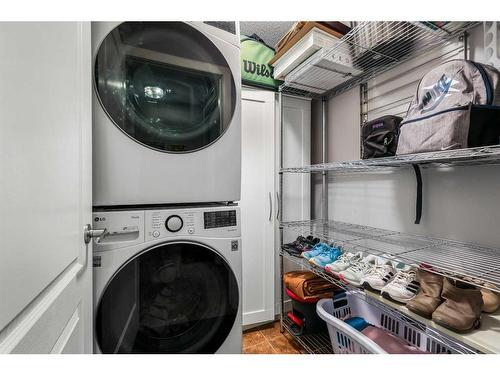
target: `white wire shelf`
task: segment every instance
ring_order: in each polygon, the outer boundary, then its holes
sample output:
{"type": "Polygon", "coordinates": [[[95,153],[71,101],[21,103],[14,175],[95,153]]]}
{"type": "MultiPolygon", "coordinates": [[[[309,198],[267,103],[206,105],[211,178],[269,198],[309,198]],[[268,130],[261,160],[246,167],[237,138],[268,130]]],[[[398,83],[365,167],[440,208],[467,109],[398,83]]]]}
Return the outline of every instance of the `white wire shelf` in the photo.
{"type": "MultiPolygon", "coordinates": [[[[380,310],[394,321],[404,322],[413,326],[415,330],[426,333],[432,339],[433,345],[437,345],[443,348],[450,348],[453,350],[445,353],[460,354],[473,354],[478,352],[491,351],[471,340],[465,343],[461,336],[445,328],[440,326],[429,320],[411,312],[404,305],[391,301],[372,291],[352,286],[337,279],[320,268],[310,263],[305,258],[293,256],[282,250],[280,255],[307,270],[319,276],[333,284],[345,290],[355,291],[357,295],[362,298],[366,296],[366,302],[380,310]]],[[[441,351],[434,348],[433,353],[440,353],[441,351]]],[[[492,352],[498,352],[500,349],[493,349],[492,352]]]]}
{"type": "Polygon", "coordinates": [[[341,248],[345,251],[352,252],[361,252],[399,260],[404,263],[413,265],[450,278],[464,280],[474,285],[500,292],[500,249],[490,248],[474,244],[465,243],[451,240],[404,233],[365,226],[334,221],[318,220],[302,221],[283,222],[279,225],[285,230],[291,230],[304,235],[312,235],[341,248]]]}
{"type": "Polygon", "coordinates": [[[414,22],[366,21],[356,23],[349,33],[344,36],[332,47],[317,52],[287,75],[284,82],[280,87],[280,92],[296,95],[314,97],[320,96],[333,97],[355,86],[363,83],[407,60],[450,42],[462,35],[466,31],[480,22],[444,22],[440,23],[426,22],[414,22]],[[335,64],[329,64],[328,59],[332,56],[339,56],[350,61],[350,73],[346,73],[345,69],[336,70],[335,64]]]}
{"type": "Polygon", "coordinates": [[[479,165],[500,165],[500,145],[462,149],[421,153],[415,154],[401,155],[389,157],[343,161],[298,167],[292,167],[282,168],[279,172],[286,173],[311,173],[332,172],[338,174],[368,173],[387,172],[402,168],[408,168],[413,165],[417,165],[427,168],[479,165]]]}

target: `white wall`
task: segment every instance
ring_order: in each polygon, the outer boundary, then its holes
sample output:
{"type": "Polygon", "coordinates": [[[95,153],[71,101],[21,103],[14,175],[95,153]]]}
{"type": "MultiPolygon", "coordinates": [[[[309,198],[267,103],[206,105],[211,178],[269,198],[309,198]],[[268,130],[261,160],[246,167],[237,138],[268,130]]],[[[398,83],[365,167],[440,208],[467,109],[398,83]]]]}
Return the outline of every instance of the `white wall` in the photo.
{"type": "MultiPolygon", "coordinates": [[[[329,211],[330,219],[374,226],[389,229],[449,238],[492,246],[500,247],[500,232],[498,228],[500,221],[500,166],[483,166],[479,167],[458,167],[453,170],[423,170],[424,189],[423,214],[420,226],[413,224],[415,213],[415,199],[416,185],[412,169],[380,175],[336,176],[330,178],[329,193],[329,211]]],[[[329,106],[329,161],[355,159],[359,158],[359,90],[356,88],[330,100],[329,106]]],[[[369,102],[372,119],[375,113],[375,108],[386,105],[386,113],[401,113],[410,99],[419,78],[432,64],[426,64],[418,68],[413,60],[379,77],[371,85],[369,96],[374,99],[369,102]],[[407,101],[395,102],[407,96],[407,101]]],[[[469,42],[471,49],[469,58],[482,61],[482,26],[473,32],[469,42]]],[[[445,52],[447,57],[459,56],[448,48],[445,52]]],[[[443,60],[443,55],[438,53],[434,62],[438,63],[443,60]]]]}

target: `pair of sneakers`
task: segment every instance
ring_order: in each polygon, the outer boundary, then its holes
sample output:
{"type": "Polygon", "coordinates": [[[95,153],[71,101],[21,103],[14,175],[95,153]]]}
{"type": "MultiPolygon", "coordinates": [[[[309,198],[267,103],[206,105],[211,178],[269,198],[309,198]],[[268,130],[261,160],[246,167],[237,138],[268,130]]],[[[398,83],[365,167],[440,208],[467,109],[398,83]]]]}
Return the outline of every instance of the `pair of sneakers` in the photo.
{"type": "Polygon", "coordinates": [[[319,238],[315,238],[312,236],[302,237],[304,236],[298,236],[297,239],[290,243],[283,245],[283,249],[292,255],[297,256],[301,255],[302,252],[307,251],[311,249],[320,242],[319,238]]]}
{"type": "Polygon", "coordinates": [[[417,271],[414,267],[398,263],[395,268],[397,272],[394,278],[386,285],[381,290],[381,295],[385,298],[405,304],[415,297],[419,291],[420,285],[417,276],[417,271]]]}
{"type": "Polygon", "coordinates": [[[345,253],[335,262],[326,266],[325,270],[331,273],[346,282],[355,286],[368,288],[380,292],[383,297],[400,302],[405,303],[415,296],[418,291],[418,282],[416,278],[416,270],[412,267],[399,262],[394,262],[384,257],[379,257],[372,255],[363,258],[363,253],[359,252],[355,254],[351,253],[345,253]]]}
{"type": "Polygon", "coordinates": [[[321,268],[323,268],[328,264],[333,262],[342,254],[340,249],[334,246],[331,246],[325,243],[320,243],[317,244],[310,250],[302,253],[302,256],[306,259],[311,263],[321,268]]]}

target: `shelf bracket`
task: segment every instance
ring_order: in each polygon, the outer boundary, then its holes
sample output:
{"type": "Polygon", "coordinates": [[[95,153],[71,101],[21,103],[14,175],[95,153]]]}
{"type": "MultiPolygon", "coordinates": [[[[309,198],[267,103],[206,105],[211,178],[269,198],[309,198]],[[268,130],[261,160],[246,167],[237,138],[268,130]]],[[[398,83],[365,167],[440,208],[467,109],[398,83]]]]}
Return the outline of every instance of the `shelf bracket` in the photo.
{"type": "Polygon", "coordinates": [[[415,174],[417,184],[416,199],[416,211],[415,224],[420,224],[422,213],[422,190],[423,186],[421,172],[420,168],[418,164],[412,164],[415,174]]]}

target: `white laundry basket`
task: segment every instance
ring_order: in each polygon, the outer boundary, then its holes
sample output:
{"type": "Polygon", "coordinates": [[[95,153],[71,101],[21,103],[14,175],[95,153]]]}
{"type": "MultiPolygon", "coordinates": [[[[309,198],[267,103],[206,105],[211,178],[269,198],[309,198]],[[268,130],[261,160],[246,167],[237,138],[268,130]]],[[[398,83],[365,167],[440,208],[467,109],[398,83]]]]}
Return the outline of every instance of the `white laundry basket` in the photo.
{"type": "Polygon", "coordinates": [[[335,298],[335,307],[333,299],[322,299],[317,304],[317,313],[327,324],[328,330],[334,353],[341,354],[367,354],[371,353],[386,354],[387,352],[372,340],[342,320],[349,317],[360,317],[374,326],[381,328],[402,339],[410,345],[424,351],[435,353],[456,353],[457,351],[441,342],[437,342],[426,334],[425,330],[420,329],[403,320],[388,314],[369,303],[365,294],[361,292],[348,291],[335,298]]]}

